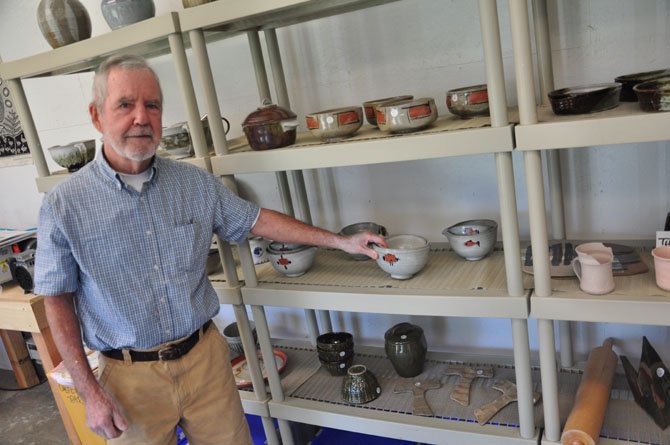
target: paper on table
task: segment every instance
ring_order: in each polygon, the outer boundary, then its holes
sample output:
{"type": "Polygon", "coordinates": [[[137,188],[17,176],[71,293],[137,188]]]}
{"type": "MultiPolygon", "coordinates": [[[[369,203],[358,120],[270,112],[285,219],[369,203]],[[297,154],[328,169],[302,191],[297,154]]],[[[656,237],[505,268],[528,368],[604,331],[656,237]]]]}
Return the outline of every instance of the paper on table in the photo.
{"type": "MultiPolygon", "coordinates": [[[[59,384],[66,386],[74,386],[73,381],[69,373],[62,362],[57,366],[49,373],[51,378],[59,384]]],[[[96,351],[87,350],[87,358],[89,365],[93,372],[96,377],[98,377],[98,361],[99,353],[96,351]]]]}

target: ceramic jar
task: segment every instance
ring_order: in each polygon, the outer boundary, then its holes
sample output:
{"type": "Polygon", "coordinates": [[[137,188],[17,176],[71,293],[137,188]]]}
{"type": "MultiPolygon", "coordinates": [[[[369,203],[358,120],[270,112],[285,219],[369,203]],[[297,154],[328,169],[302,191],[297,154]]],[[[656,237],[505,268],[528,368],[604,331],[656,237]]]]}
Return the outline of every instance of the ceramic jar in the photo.
{"type": "Polygon", "coordinates": [[[41,0],[37,8],[37,15],[38,25],[44,37],[53,49],[86,39],[91,37],[91,23],[89,15],[84,6],[77,0],[41,0]]]}
{"type": "Polygon", "coordinates": [[[141,21],[155,16],[155,6],[153,0],[102,0],[101,5],[102,16],[113,31],[127,25],[141,21]]]}
{"type": "Polygon", "coordinates": [[[347,369],[347,375],[343,381],[342,392],[342,398],[347,402],[353,404],[365,404],[377,398],[381,393],[381,387],[373,373],[367,369],[365,365],[354,365],[347,369]]]}
{"type": "Polygon", "coordinates": [[[277,105],[264,102],[264,104],[256,110],[248,115],[242,124],[243,130],[250,146],[254,150],[263,150],[279,148],[295,143],[296,137],[296,129],[298,125],[297,116],[293,111],[277,105]]]}
{"type": "Polygon", "coordinates": [[[385,352],[397,373],[402,377],[413,377],[419,375],[423,370],[427,350],[427,345],[423,330],[420,326],[415,325],[405,322],[398,324],[387,330],[384,336],[385,340],[385,352]]]}

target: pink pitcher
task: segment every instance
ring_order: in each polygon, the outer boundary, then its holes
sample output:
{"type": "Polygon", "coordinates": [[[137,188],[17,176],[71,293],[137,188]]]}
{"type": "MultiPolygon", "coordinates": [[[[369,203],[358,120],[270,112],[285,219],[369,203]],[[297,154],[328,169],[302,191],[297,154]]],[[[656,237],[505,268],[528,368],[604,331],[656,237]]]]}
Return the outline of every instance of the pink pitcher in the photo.
{"type": "Polygon", "coordinates": [[[580,289],[585,292],[590,294],[599,295],[606,294],[613,291],[615,287],[612,268],[613,256],[612,249],[601,243],[586,243],[578,245],[575,249],[577,256],[572,262],[572,267],[580,282],[580,289]]]}
{"type": "Polygon", "coordinates": [[[670,292],[670,246],[660,246],[653,249],[651,253],[654,258],[655,275],[657,287],[670,292]]]}

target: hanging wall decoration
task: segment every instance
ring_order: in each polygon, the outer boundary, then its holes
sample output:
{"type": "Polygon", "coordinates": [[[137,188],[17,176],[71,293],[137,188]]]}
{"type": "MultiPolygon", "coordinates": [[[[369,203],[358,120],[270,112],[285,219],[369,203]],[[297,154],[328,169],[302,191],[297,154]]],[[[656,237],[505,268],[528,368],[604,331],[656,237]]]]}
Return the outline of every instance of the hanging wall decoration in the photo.
{"type": "Polygon", "coordinates": [[[20,120],[11,100],[9,87],[5,81],[0,77],[0,157],[17,155],[29,153],[28,144],[20,124],[20,120]]]}

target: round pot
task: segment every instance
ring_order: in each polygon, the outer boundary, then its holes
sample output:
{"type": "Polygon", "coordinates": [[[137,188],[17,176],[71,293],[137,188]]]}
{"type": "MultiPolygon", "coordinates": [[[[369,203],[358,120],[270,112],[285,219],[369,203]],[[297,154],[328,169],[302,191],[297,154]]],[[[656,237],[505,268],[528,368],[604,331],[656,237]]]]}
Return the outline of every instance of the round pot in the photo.
{"type": "Polygon", "coordinates": [[[41,0],[37,8],[37,15],[38,25],[44,37],[53,49],[89,38],[91,37],[91,23],[89,15],[84,6],[77,0],[41,0]]]}
{"type": "Polygon", "coordinates": [[[296,137],[296,129],[298,125],[297,116],[293,111],[276,105],[267,103],[248,115],[242,124],[243,130],[250,146],[254,150],[265,150],[278,148],[287,146],[295,143],[296,137]]]}
{"type": "Polygon", "coordinates": [[[402,377],[414,377],[421,373],[423,370],[427,349],[427,345],[423,330],[420,326],[404,322],[396,325],[385,332],[385,352],[397,373],[402,377]]]}
{"type": "Polygon", "coordinates": [[[353,365],[347,371],[347,376],[343,379],[342,394],[342,398],[347,402],[353,404],[365,404],[377,398],[381,393],[381,387],[373,373],[367,369],[365,365],[353,365]]]}
{"type": "Polygon", "coordinates": [[[155,6],[153,0],[102,0],[101,5],[102,16],[113,31],[127,25],[141,21],[155,16],[155,6]]]}

